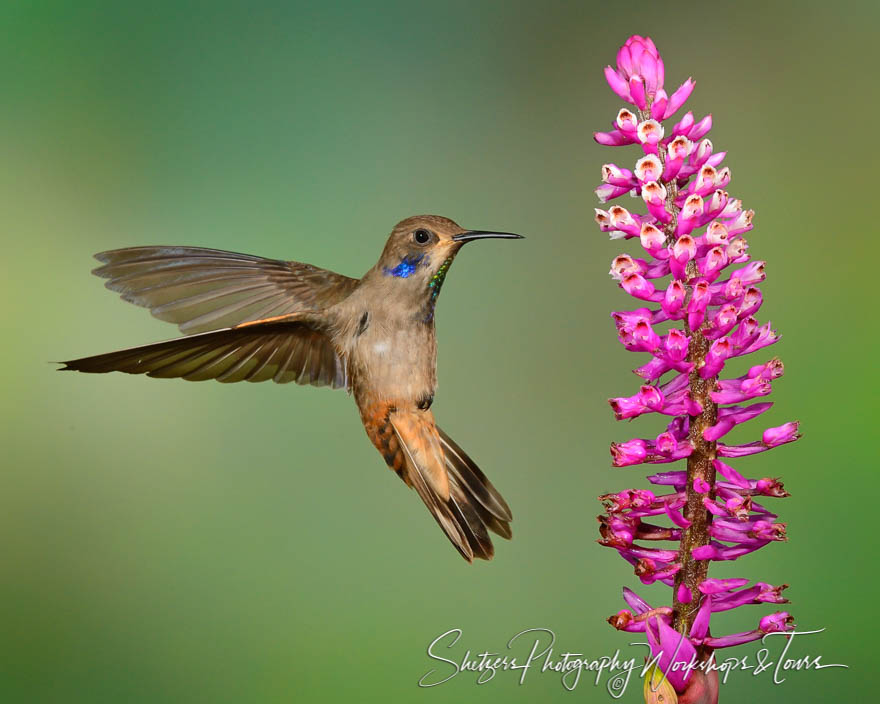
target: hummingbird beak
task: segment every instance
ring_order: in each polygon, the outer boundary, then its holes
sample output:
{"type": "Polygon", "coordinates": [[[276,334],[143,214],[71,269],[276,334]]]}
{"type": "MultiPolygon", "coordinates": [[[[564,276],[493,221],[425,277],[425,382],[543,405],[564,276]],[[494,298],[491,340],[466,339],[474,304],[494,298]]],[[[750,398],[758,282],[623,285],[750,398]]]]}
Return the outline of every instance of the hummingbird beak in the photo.
{"type": "Polygon", "coordinates": [[[522,235],[512,233],[476,230],[471,230],[452,237],[453,241],[462,243],[474,240],[481,239],[495,238],[500,239],[524,239],[522,235]]]}

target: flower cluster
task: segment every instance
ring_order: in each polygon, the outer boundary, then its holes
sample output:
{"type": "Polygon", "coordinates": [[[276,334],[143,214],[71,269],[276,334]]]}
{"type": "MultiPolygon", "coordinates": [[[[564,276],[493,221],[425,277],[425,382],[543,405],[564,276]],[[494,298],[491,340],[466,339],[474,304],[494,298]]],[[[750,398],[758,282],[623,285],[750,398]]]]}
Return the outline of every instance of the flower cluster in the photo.
{"type": "Polygon", "coordinates": [[[797,421],[764,430],[760,439],[740,446],[723,441],[731,429],[764,413],[772,403],[750,401],[767,396],[784,369],[777,358],[757,364],[737,378],[719,379],[729,361],[760,350],[779,340],[773,328],[755,318],[763,302],[759,285],[765,278],[764,262],[751,260],[744,234],[752,229],[753,213],[725,191],[732,175],[706,135],[712,127],[711,114],[697,121],[689,111],[671,126],[666,122],[684,105],[695,85],[690,78],[669,96],[664,89],[664,64],[651,39],[633,35],[617,53],[617,68],[607,67],[604,72],[613,92],[633,107],[620,109],[611,131],[596,133],[595,140],[606,146],[640,145],[643,154],[631,170],[611,163],[602,166],[603,184],[595,190],[602,204],[627,194],[643,200],[646,212],[639,214],[617,204],[596,211],[597,224],[614,239],[637,239],[645,253],[638,255],[621,254],[613,260],[610,273],[622,289],[640,302],[637,309],[612,313],[620,341],[628,351],[649,353],[651,359],[634,371],[644,382],[634,395],[609,399],[618,420],[654,413],[671,417],[665,430],[653,438],[637,438],[611,446],[614,467],[686,461],[686,468],[654,473],[647,478],[655,490],[632,489],[601,496],[607,512],[599,517],[601,544],[616,549],[644,584],[660,582],[672,588],[673,606],[653,607],[628,588],[622,592],[628,607],[608,619],[619,630],[645,633],[657,663],[682,701],[694,701],[699,688],[701,701],[717,701],[717,682],[680,664],[707,661],[714,649],[750,642],[768,633],[793,629],[792,619],[784,610],[762,617],[754,630],[721,637],[710,632],[710,615],[748,604],[787,603],[781,594],[787,585],[776,586],[743,578],[714,580],[707,575],[710,561],[735,560],[772,542],[786,540],[786,527],[764,504],[765,498],[789,496],[777,478],[746,479],[728,461],[774,448],[799,438],[797,421]]]}

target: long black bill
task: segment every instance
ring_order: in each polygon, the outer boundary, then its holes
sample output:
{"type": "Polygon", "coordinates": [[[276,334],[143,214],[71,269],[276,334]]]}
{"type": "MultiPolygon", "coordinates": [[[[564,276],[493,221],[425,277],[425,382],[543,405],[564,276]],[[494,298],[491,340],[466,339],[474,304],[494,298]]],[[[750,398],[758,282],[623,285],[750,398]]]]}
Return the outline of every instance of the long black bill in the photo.
{"type": "Polygon", "coordinates": [[[512,233],[489,231],[473,230],[452,237],[452,240],[458,242],[466,242],[479,239],[495,238],[502,239],[524,239],[522,235],[512,233]]]}

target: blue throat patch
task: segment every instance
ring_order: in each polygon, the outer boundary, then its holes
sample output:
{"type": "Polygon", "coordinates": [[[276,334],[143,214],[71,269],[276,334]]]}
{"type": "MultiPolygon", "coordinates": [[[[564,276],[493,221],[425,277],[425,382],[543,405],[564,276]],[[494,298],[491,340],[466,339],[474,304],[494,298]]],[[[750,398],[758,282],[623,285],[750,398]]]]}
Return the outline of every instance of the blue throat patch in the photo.
{"type": "Polygon", "coordinates": [[[404,257],[398,265],[393,268],[384,267],[383,270],[386,275],[402,278],[408,278],[415,270],[424,257],[424,253],[414,257],[404,257]]]}

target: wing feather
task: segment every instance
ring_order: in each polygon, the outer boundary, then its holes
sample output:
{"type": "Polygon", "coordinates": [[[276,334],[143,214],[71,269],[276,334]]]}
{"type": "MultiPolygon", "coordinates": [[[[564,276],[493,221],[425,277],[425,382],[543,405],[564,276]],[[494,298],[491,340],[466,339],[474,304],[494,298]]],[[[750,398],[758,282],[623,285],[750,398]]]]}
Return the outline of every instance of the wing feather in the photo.
{"type": "Polygon", "coordinates": [[[106,287],[119,293],[124,300],[149,309],[159,319],[178,324],[182,333],[193,334],[230,327],[272,316],[286,315],[329,307],[343,299],[357,286],[357,280],[303,263],[270,259],[227,251],[193,247],[148,246],[111,250],[94,255],[103,264],[92,272],[107,279],[106,287]]]}
{"type": "Polygon", "coordinates": [[[115,371],[161,378],[181,378],[191,381],[215,379],[228,383],[245,380],[255,382],[272,379],[280,384],[292,382],[337,388],[347,386],[344,363],[337,354],[329,337],[325,335],[315,321],[295,315],[288,320],[252,324],[194,335],[158,343],[65,362],[63,369],[94,373],[115,371]]]}

